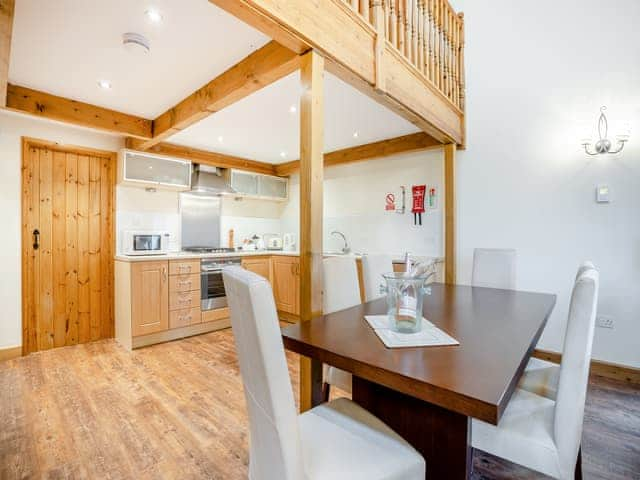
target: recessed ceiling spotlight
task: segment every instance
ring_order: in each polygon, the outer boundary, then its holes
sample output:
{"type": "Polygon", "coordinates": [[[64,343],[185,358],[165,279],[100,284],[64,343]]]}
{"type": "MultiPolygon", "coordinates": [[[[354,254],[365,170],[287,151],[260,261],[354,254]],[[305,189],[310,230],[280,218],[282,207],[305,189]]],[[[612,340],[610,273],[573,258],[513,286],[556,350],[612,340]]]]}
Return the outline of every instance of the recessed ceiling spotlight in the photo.
{"type": "Polygon", "coordinates": [[[353,138],[358,138],[359,134],[357,131],[353,133],[353,138]]]}
{"type": "Polygon", "coordinates": [[[296,105],[291,105],[289,109],[289,112],[292,113],[292,114],[297,112],[297,108],[296,105]]]}
{"type": "Polygon", "coordinates": [[[147,19],[150,23],[157,24],[161,23],[163,19],[162,15],[158,10],[154,8],[151,8],[145,11],[145,15],[147,19]]]}
{"type": "Polygon", "coordinates": [[[142,35],[137,33],[131,32],[127,32],[122,35],[122,42],[124,47],[130,52],[135,54],[139,53],[146,54],[150,52],[150,43],[148,39],[142,35]]]}
{"type": "Polygon", "coordinates": [[[286,158],[287,153],[285,151],[281,151],[280,153],[280,157],[285,158],[286,158]]]}
{"type": "Polygon", "coordinates": [[[99,80],[98,83],[99,87],[103,89],[108,90],[112,88],[112,83],[107,80],[99,80]]]}
{"type": "Polygon", "coordinates": [[[218,140],[219,143],[223,143],[224,139],[224,137],[222,136],[218,136],[217,140],[218,140]]]}

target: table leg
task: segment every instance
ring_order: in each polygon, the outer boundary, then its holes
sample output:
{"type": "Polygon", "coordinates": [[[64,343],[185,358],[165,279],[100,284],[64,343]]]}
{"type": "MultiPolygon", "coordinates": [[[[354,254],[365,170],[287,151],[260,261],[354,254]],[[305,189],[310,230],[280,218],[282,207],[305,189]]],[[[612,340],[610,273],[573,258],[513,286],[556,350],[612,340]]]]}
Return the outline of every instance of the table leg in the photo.
{"type": "Polygon", "coordinates": [[[312,383],[311,387],[312,397],[312,407],[318,406],[325,401],[325,396],[323,392],[323,366],[322,362],[312,358],[311,361],[311,379],[312,383]]]}
{"type": "Polygon", "coordinates": [[[354,376],[353,381],[353,400],[383,421],[422,454],[426,462],[427,479],[439,479],[466,480],[471,478],[471,463],[472,459],[471,440],[471,422],[469,417],[443,408],[354,376]]]}

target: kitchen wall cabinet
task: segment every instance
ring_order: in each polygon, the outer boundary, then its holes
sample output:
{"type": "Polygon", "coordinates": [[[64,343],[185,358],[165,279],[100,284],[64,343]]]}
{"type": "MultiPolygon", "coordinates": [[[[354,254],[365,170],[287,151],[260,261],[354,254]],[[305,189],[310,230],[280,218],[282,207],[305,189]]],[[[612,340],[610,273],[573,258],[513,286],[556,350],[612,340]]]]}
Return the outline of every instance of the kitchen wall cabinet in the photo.
{"type": "Polygon", "coordinates": [[[153,262],[141,262],[132,265],[131,272],[131,328],[133,336],[145,335],[168,329],[168,300],[169,296],[168,279],[168,261],[155,261],[153,262]]]}
{"type": "Polygon", "coordinates": [[[272,284],[272,262],[271,257],[255,257],[253,258],[242,258],[242,267],[247,270],[251,271],[267,279],[272,284]]]}
{"type": "Polygon", "coordinates": [[[241,196],[259,198],[268,200],[283,201],[288,199],[288,178],[245,172],[231,169],[229,181],[233,189],[241,196]]]}
{"type": "Polygon", "coordinates": [[[191,162],[169,157],[124,149],[119,153],[118,172],[118,184],[146,188],[155,188],[169,190],[185,191],[191,188],[191,162]]]}
{"type": "Polygon", "coordinates": [[[272,256],[272,265],[273,279],[272,283],[276,306],[278,311],[294,315],[299,315],[299,293],[300,283],[299,258],[291,256],[272,256]]]}

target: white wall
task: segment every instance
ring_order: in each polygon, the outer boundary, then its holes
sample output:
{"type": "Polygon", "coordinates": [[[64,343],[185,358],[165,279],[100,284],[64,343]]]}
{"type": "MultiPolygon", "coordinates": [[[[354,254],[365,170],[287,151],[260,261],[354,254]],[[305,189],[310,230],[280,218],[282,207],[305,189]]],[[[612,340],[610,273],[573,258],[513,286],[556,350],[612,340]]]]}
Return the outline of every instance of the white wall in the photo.
{"type": "MultiPolygon", "coordinates": [[[[443,256],[441,197],[443,154],[441,149],[397,155],[382,160],[377,159],[334,167],[325,170],[324,193],[324,249],[329,251],[341,249],[344,244],[339,237],[330,235],[330,231],[337,230],[345,233],[354,253],[388,253],[400,256],[407,251],[420,256],[443,256]],[[432,184],[438,193],[437,208],[423,214],[423,226],[414,226],[411,210],[411,185],[432,184]],[[387,193],[394,193],[397,198],[401,184],[407,187],[407,212],[403,215],[385,211],[385,198],[387,193]]],[[[299,178],[296,174],[291,181],[291,199],[282,216],[283,231],[295,233],[299,239],[299,178]]]]}
{"type": "Polygon", "coordinates": [[[590,259],[601,269],[599,313],[614,316],[615,329],[595,329],[594,358],[640,367],[640,215],[640,61],[640,3],[636,0],[601,1],[581,0],[518,2],[511,0],[453,1],[454,5],[465,12],[467,46],[466,55],[468,148],[458,157],[458,221],[459,281],[469,282],[473,247],[515,247],[518,251],[519,288],[557,293],[558,302],[539,346],[561,352],[572,279],[579,261],[590,259]],[[631,139],[621,156],[590,158],[581,151],[580,139],[594,130],[600,105],[607,105],[612,134],[628,121],[632,129],[631,139]],[[607,205],[595,204],[595,186],[601,182],[610,185],[612,201],[607,205]]]}
{"type": "Polygon", "coordinates": [[[122,140],[118,137],[91,132],[87,130],[44,121],[0,110],[0,207],[2,214],[2,235],[0,235],[0,264],[2,268],[2,282],[0,289],[0,348],[21,345],[21,217],[21,137],[26,136],[44,140],[61,142],[72,145],[115,151],[122,146],[122,140]]]}

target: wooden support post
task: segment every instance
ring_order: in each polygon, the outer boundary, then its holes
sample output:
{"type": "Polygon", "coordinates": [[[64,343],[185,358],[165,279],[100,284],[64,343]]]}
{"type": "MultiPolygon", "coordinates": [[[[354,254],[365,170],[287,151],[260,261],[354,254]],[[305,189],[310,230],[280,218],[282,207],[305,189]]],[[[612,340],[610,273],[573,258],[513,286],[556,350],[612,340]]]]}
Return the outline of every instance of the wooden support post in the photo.
{"type": "Polygon", "coordinates": [[[455,190],[456,172],[456,144],[447,144],[444,148],[444,221],[445,245],[445,284],[456,284],[456,194],[455,190]]]}
{"type": "Polygon", "coordinates": [[[9,71],[11,42],[14,11],[14,0],[0,0],[0,107],[5,107],[6,103],[9,71]]]}
{"type": "MultiPolygon", "coordinates": [[[[323,101],[324,58],[315,51],[311,51],[302,57],[300,74],[303,91],[300,103],[300,292],[300,321],[308,321],[322,312],[322,279],[323,171],[324,106],[323,101]]],[[[300,357],[300,410],[303,412],[311,408],[318,399],[312,397],[317,388],[318,378],[321,382],[321,364],[306,357],[300,357]]]]}

